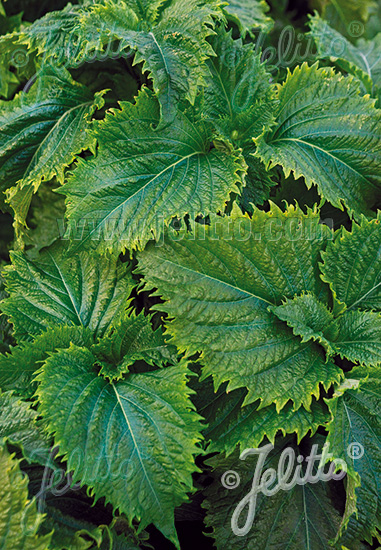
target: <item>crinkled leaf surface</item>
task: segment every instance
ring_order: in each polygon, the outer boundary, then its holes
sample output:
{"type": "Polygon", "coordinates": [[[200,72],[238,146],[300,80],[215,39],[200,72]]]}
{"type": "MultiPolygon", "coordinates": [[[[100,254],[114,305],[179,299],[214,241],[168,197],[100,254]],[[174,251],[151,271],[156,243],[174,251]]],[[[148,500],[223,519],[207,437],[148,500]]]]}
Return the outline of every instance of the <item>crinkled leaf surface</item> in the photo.
{"type": "Polygon", "coordinates": [[[131,276],[129,267],[113,257],[106,257],[101,260],[94,254],[83,252],[74,256],[68,256],[65,241],[59,241],[41,252],[37,260],[30,260],[21,253],[12,253],[12,264],[5,268],[5,278],[9,297],[2,302],[2,309],[11,319],[17,335],[20,339],[30,339],[47,329],[54,327],[58,324],[71,324],[90,328],[95,335],[102,335],[116,316],[121,313],[128,303],[128,298],[135,284],[131,276]]]}
{"type": "Polygon", "coordinates": [[[87,88],[75,82],[66,69],[47,66],[38,77],[29,92],[20,92],[14,100],[2,103],[0,118],[0,189],[3,191],[17,184],[20,184],[8,194],[8,199],[21,221],[25,221],[31,196],[42,180],[51,180],[55,175],[62,182],[64,170],[82,150],[91,146],[94,139],[86,131],[89,126],[88,117],[103,104],[102,94],[98,94],[94,97],[87,88]]]}
{"type": "Polygon", "coordinates": [[[263,441],[265,437],[274,444],[275,436],[280,433],[297,433],[298,443],[308,432],[312,436],[320,425],[325,425],[332,419],[325,404],[313,399],[309,412],[302,406],[295,412],[291,403],[287,403],[281,411],[277,412],[275,405],[271,405],[258,410],[258,403],[242,406],[247,391],[243,389],[238,389],[227,394],[223,385],[214,393],[212,384],[209,379],[202,382],[196,387],[197,392],[191,399],[196,404],[198,412],[205,418],[207,426],[203,431],[204,438],[210,442],[207,452],[223,452],[228,455],[235,451],[238,444],[241,451],[248,448],[257,448],[263,441]]]}
{"type": "Polygon", "coordinates": [[[279,305],[283,299],[309,290],[324,299],[326,291],[317,271],[320,252],[332,235],[328,227],[319,224],[318,212],[309,211],[306,215],[290,206],[285,213],[273,205],[270,212],[255,211],[252,220],[233,209],[232,217],[213,218],[210,226],[195,224],[193,235],[182,231],[178,235],[168,232],[161,247],[150,245],[137,256],[148,288],[158,288],[156,294],[161,294],[167,302],[154,307],[168,313],[171,320],[167,324],[167,328],[179,350],[192,354],[202,351],[200,361],[204,366],[204,378],[212,373],[216,389],[225,381],[229,381],[229,390],[246,386],[248,390],[245,405],[261,399],[261,407],[275,402],[278,411],[291,399],[296,409],[304,404],[308,409],[313,395],[318,396],[320,383],[327,387],[340,378],[340,371],[330,360],[325,364],[323,348],[312,342],[303,344],[287,325],[268,310],[268,306],[279,305]]]}
{"type": "Polygon", "coordinates": [[[135,105],[125,102],[121,103],[122,110],[109,113],[104,122],[100,123],[93,135],[99,140],[99,151],[96,157],[86,162],[81,162],[67,184],[59,190],[67,196],[68,217],[71,223],[87,223],[82,239],[77,246],[94,243],[102,250],[109,249],[117,253],[126,248],[143,248],[150,238],[160,236],[166,222],[176,215],[181,217],[190,212],[192,218],[198,215],[222,210],[232,191],[238,192],[240,158],[238,153],[211,148],[212,130],[203,123],[195,123],[180,113],[172,124],[161,129],[155,127],[159,120],[159,106],[157,101],[147,89],[140,93],[135,105]]]}
{"type": "Polygon", "coordinates": [[[261,62],[261,56],[252,43],[244,44],[242,39],[232,39],[232,33],[219,29],[216,35],[211,39],[211,43],[217,55],[208,61],[210,76],[207,81],[208,85],[205,90],[204,95],[203,115],[213,121],[219,132],[227,138],[236,141],[241,144],[259,136],[262,132],[264,127],[270,126],[273,121],[272,110],[276,104],[272,87],[270,81],[271,76],[266,70],[265,64],[261,62]]]}
{"type": "Polygon", "coordinates": [[[278,318],[286,322],[293,330],[294,334],[301,336],[304,342],[312,339],[320,343],[326,350],[329,355],[339,354],[353,362],[357,362],[365,365],[374,366],[381,363],[381,313],[370,311],[348,310],[336,317],[323,303],[318,301],[312,294],[304,294],[291,299],[287,300],[280,306],[269,308],[276,314],[278,318]]]}
{"type": "Polygon", "coordinates": [[[311,35],[316,43],[319,57],[323,59],[328,58],[344,70],[358,77],[363,83],[367,92],[371,93],[375,92],[374,86],[381,86],[381,32],[371,40],[360,39],[354,45],[342,35],[334,29],[330,27],[328,23],[316,14],[310,21],[311,35]]]}
{"type": "Polygon", "coordinates": [[[69,4],[61,10],[49,12],[44,16],[33,22],[33,24],[24,28],[19,37],[19,42],[27,44],[30,50],[37,50],[39,54],[43,54],[46,60],[53,58],[61,65],[65,64],[68,66],[82,57],[84,37],[82,33],[82,28],[80,24],[81,16],[85,15],[88,11],[88,6],[75,5],[69,4]]]}
{"type": "MultiPolygon", "coordinates": [[[[39,188],[38,192],[33,196],[28,215],[28,227],[22,227],[17,236],[18,238],[14,246],[17,251],[25,251],[28,257],[36,259],[39,254],[41,249],[49,246],[64,235],[65,201],[63,196],[54,192],[57,186],[55,181],[55,186],[48,183],[42,183],[39,188]]],[[[27,195],[32,192],[32,188],[28,185],[25,189],[27,195]]]]}
{"type": "Polygon", "coordinates": [[[11,392],[0,393],[0,440],[4,439],[20,447],[25,458],[29,461],[39,462],[44,465],[50,453],[50,443],[39,422],[37,421],[38,413],[30,407],[30,403],[23,401],[11,392]]]}
{"type": "Polygon", "coordinates": [[[90,348],[94,342],[94,337],[90,329],[80,326],[59,325],[43,332],[32,341],[21,342],[16,346],[11,349],[11,353],[4,355],[0,355],[0,388],[7,390],[15,390],[16,393],[28,398],[32,396],[35,390],[35,384],[31,383],[34,372],[40,368],[42,362],[47,358],[48,354],[60,349],[65,349],[69,347],[71,342],[76,345],[90,348]]]}
{"type": "Polygon", "coordinates": [[[320,342],[328,351],[332,351],[331,344],[332,340],[336,340],[339,331],[338,322],[325,304],[321,302],[311,293],[306,293],[287,300],[281,305],[276,307],[272,307],[271,310],[278,318],[286,322],[293,330],[294,334],[301,336],[303,342],[314,340],[320,342]]]}
{"type": "MultiPolygon", "coordinates": [[[[178,104],[186,99],[193,105],[198,89],[205,84],[204,78],[207,74],[205,62],[209,55],[213,55],[213,51],[206,39],[211,34],[214,23],[213,16],[221,17],[218,0],[189,0],[185,3],[181,0],[173,0],[166,5],[155,24],[146,25],[144,19],[136,24],[136,31],[126,33],[123,28],[118,28],[112,34],[121,39],[124,46],[131,47],[136,51],[134,63],[143,63],[143,70],[148,72],[153,81],[153,87],[160,101],[161,114],[166,124],[175,118],[178,104]]],[[[102,23],[110,8],[107,3],[104,7],[100,5],[94,7],[91,17],[96,17],[102,23]]],[[[121,17],[120,11],[125,9],[123,2],[114,3],[110,4],[115,13],[113,21],[121,17]]]]}
{"type": "Polygon", "coordinates": [[[192,456],[198,452],[196,444],[200,438],[198,415],[193,411],[186,384],[187,366],[183,364],[142,374],[130,374],[118,382],[108,382],[98,374],[94,366],[95,358],[86,348],[72,346],[67,350],[61,351],[48,358],[37,378],[39,385],[37,392],[40,401],[39,410],[55,437],[55,441],[68,463],[68,470],[74,469],[74,480],[88,485],[97,499],[103,497],[127,516],[131,522],[134,517],[141,521],[140,529],[153,522],[166,536],[176,544],[177,540],[173,516],[175,507],[187,499],[186,493],[192,490],[192,473],[197,470],[192,456]]]}
{"type": "Polygon", "coordinates": [[[253,140],[272,125],[274,120],[273,113],[276,103],[274,89],[270,82],[270,76],[261,60],[260,52],[257,52],[253,44],[243,44],[241,39],[233,40],[231,31],[227,32],[222,29],[218,29],[217,34],[210,41],[217,55],[209,60],[208,65],[210,72],[204,94],[203,114],[214,126],[219,133],[238,147],[242,148],[244,158],[247,165],[247,171],[244,178],[245,186],[242,191],[243,199],[247,203],[262,204],[268,197],[270,188],[274,185],[271,176],[260,159],[252,154],[256,152],[253,140]]]}
{"type": "Polygon", "coordinates": [[[381,312],[381,213],[379,213],[377,219],[371,220],[362,219],[360,224],[353,223],[351,233],[342,227],[334,242],[330,243],[323,255],[324,262],[321,268],[324,280],[330,284],[332,290],[339,301],[345,303],[350,309],[357,308],[364,310],[373,310],[381,312]]]}
{"type": "Polygon", "coordinates": [[[145,316],[143,312],[138,315],[127,311],[118,321],[110,326],[106,335],[102,338],[100,342],[92,347],[92,351],[102,363],[101,374],[110,379],[118,379],[128,372],[130,366],[139,360],[144,362],[149,365],[163,366],[169,363],[175,364],[177,356],[176,347],[165,342],[161,327],[153,331],[150,316],[145,316]]]}
{"type": "Polygon", "coordinates": [[[316,64],[310,67],[305,63],[288,76],[278,93],[279,105],[275,113],[278,124],[255,141],[258,147],[257,153],[267,166],[281,165],[287,177],[292,170],[296,178],[304,176],[307,186],[317,185],[319,194],[335,206],[342,209],[344,204],[349,212],[358,216],[362,213],[368,213],[380,196],[381,190],[381,111],[374,107],[374,101],[367,96],[359,96],[359,82],[352,77],[339,76],[330,68],[319,69],[316,64]]]}
{"type": "Polygon", "coordinates": [[[208,55],[213,55],[213,51],[206,39],[212,32],[215,17],[221,19],[220,1],[214,0],[189,0],[185,3],[181,0],[173,0],[169,2],[155,2],[150,6],[140,2],[107,1],[83,6],[69,6],[59,12],[50,13],[26,30],[24,40],[33,47],[37,47],[60,62],[71,66],[92,58],[102,57],[106,58],[114,52],[110,45],[113,40],[119,41],[117,51],[121,54],[128,54],[131,49],[135,51],[134,63],[143,62],[143,71],[148,72],[153,81],[153,87],[159,98],[163,120],[167,123],[174,119],[179,101],[186,99],[193,103],[197,92],[207,73],[205,62],[208,55]]]}
{"type": "Polygon", "coordinates": [[[123,535],[118,535],[113,538],[113,545],[112,550],[139,550],[140,547],[136,546],[130,539],[128,539],[123,535]]]}
{"type": "Polygon", "coordinates": [[[353,362],[357,362],[364,365],[372,366],[381,365],[381,313],[369,311],[356,311],[346,311],[339,320],[340,323],[338,336],[333,345],[333,349],[342,356],[353,362]]]}
{"type": "MultiPolygon", "coordinates": [[[[381,406],[381,374],[380,367],[373,369],[366,369],[360,367],[351,371],[347,374],[347,383],[353,383],[345,391],[339,392],[332,399],[326,401],[334,418],[328,428],[328,435],[327,442],[331,445],[329,450],[335,458],[340,458],[346,461],[348,468],[348,474],[353,477],[356,486],[355,493],[358,517],[349,514],[345,521],[349,521],[347,530],[342,539],[342,543],[350,548],[354,541],[366,538],[369,542],[375,533],[375,526],[380,525],[381,517],[381,506],[380,497],[381,479],[380,475],[381,465],[380,459],[381,443],[381,426],[379,414],[381,406]]],[[[348,499],[346,505],[354,511],[352,502],[348,499]]]]}
{"type": "Polygon", "coordinates": [[[225,8],[229,18],[237,24],[242,35],[244,36],[248,33],[251,34],[251,31],[255,28],[259,28],[265,32],[269,31],[273,25],[273,20],[267,14],[269,7],[267,3],[263,0],[231,0],[225,8]]]}

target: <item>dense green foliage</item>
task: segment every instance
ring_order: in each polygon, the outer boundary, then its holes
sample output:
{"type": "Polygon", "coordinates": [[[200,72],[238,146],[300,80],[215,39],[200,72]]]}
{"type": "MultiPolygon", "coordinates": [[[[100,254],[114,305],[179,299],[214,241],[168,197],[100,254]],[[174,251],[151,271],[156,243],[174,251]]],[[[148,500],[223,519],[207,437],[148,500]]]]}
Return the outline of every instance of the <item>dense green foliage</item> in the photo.
{"type": "Polygon", "coordinates": [[[0,547],[8,550],[114,550],[212,548],[238,550],[366,550],[381,545],[381,111],[381,3],[368,0],[311,0],[289,8],[286,0],[235,0],[107,0],[54,3],[19,0],[0,0],[0,265],[0,547]],[[239,453],[271,443],[273,447],[263,466],[275,469],[285,448],[304,459],[313,448],[328,445],[330,453],[321,463],[340,458],[348,467],[342,479],[295,485],[270,496],[259,494],[252,529],[238,537],[230,524],[240,501],[251,489],[255,465],[239,453]],[[240,484],[234,490],[223,483],[225,472],[239,472],[240,484]]]}

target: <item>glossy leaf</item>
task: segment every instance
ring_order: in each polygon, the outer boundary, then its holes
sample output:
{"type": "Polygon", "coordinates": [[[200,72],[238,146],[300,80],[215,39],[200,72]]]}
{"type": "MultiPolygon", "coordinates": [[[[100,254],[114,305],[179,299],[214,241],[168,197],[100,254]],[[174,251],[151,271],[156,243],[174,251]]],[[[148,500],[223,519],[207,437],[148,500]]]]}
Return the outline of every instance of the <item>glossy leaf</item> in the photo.
{"type": "Polygon", "coordinates": [[[254,28],[258,28],[265,32],[269,31],[273,25],[273,21],[267,14],[269,7],[267,3],[263,0],[245,0],[241,1],[237,0],[231,0],[225,8],[228,14],[229,18],[237,24],[242,35],[245,36],[248,32],[250,35],[254,28]]]}
{"type": "Polygon", "coordinates": [[[128,298],[135,284],[131,276],[129,268],[117,259],[109,257],[101,262],[96,255],[83,252],[74,256],[68,256],[65,243],[61,241],[48,248],[43,250],[37,260],[31,260],[21,253],[12,253],[12,264],[5,268],[5,278],[9,297],[2,302],[2,309],[11,319],[18,338],[28,340],[50,328],[66,324],[89,327],[95,335],[102,335],[116,316],[121,313],[128,304],[128,298]]]}
{"type": "Polygon", "coordinates": [[[210,73],[204,93],[203,116],[210,120],[218,132],[236,146],[242,148],[244,158],[247,165],[247,171],[244,177],[245,186],[242,193],[246,209],[250,209],[249,201],[255,204],[261,204],[268,198],[270,188],[275,184],[271,177],[271,172],[267,172],[264,165],[260,159],[254,156],[255,150],[253,139],[257,137],[266,129],[270,128],[274,121],[273,113],[276,103],[274,89],[270,83],[270,76],[261,60],[261,52],[256,49],[253,44],[243,44],[241,39],[233,40],[231,33],[219,29],[216,35],[211,41],[216,57],[211,58],[208,64],[210,73]]]}
{"type": "Polygon", "coordinates": [[[34,341],[21,342],[16,346],[11,349],[11,353],[4,355],[0,355],[0,388],[7,390],[15,390],[16,393],[25,397],[32,397],[36,388],[32,382],[33,374],[40,368],[41,364],[48,356],[48,354],[60,349],[65,349],[69,347],[71,343],[76,345],[90,348],[94,342],[94,338],[90,329],[76,326],[59,325],[50,329],[35,337],[34,341]]]}
{"type": "Polygon", "coordinates": [[[3,442],[4,438],[9,442],[21,448],[23,456],[30,462],[37,462],[44,465],[49,456],[51,448],[49,440],[43,430],[41,423],[37,420],[38,414],[35,410],[31,408],[30,403],[23,401],[11,392],[0,393],[0,438],[3,442]]]}
{"type": "Polygon", "coordinates": [[[350,547],[353,542],[364,538],[370,542],[381,520],[380,513],[380,472],[381,426],[379,417],[381,388],[380,375],[380,367],[371,371],[363,368],[354,369],[348,373],[346,386],[327,402],[333,417],[331,423],[328,427],[328,435],[327,442],[331,445],[329,450],[335,458],[340,458],[346,461],[349,475],[354,479],[348,483],[354,484],[355,490],[356,507],[353,507],[351,500],[347,500],[347,508],[350,508],[352,513],[346,514],[345,523],[348,529],[343,536],[342,543],[350,547]],[[358,517],[351,515],[357,509],[358,517]]]}
{"type": "Polygon", "coordinates": [[[130,312],[126,312],[117,323],[113,323],[108,330],[107,334],[102,338],[100,342],[92,347],[92,351],[101,362],[102,365],[101,374],[110,380],[122,378],[123,374],[127,373],[130,367],[137,361],[143,361],[149,365],[164,366],[169,363],[175,364],[177,356],[175,346],[170,345],[165,342],[162,331],[160,327],[155,331],[153,331],[150,317],[146,317],[143,313],[136,315],[130,312]]]}
{"type": "Polygon", "coordinates": [[[375,87],[381,86],[381,32],[372,40],[359,39],[354,45],[348,40],[317,15],[310,20],[311,35],[315,41],[318,51],[319,58],[326,59],[328,58],[341,68],[359,78],[363,83],[366,91],[372,94],[376,92],[375,87]]]}
{"type": "Polygon", "coordinates": [[[332,312],[310,292],[285,301],[282,305],[270,309],[280,319],[286,322],[293,330],[294,334],[301,336],[303,342],[314,340],[321,343],[330,353],[332,351],[331,342],[337,339],[339,331],[338,321],[334,319],[332,312]]]}
{"type": "Polygon", "coordinates": [[[273,404],[258,410],[258,403],[242,406],[247,391],[243,389],[238,389],[227,394],[223,385],[214,394],[212,384],[205,380],[196,387],[197,393],[192,398],[196,405],[198,411],[205,419],[207,425],[203,432],[206,441],[209,441],[208,452],[222,452],[228,455],[234,452],[238,446],[241,452],[246,449],[259,447],[266,437],[273,444],[277,434],[297,433],[298,442],[309,433],[312,437],[319,426],[323,426],[330,422],[331,417],[325,404],[320,401],[313,400],[309,412],[302,406],[295,412],[291,403],[287,403],[283,409],[278,412],[273,404]]]}
{"type": "Polygon", "coordinates": [[[71,346],[69,350],[61,351],[48,358],[37,378],[39,385],[37,392],[40,402],[39,411],[47,422],[57,444],[68,463],[68,470],[74,469],[74,480],[90,486],[96,499],[103,497],[127,516],[130,522],[134,518],[139,519],[141,529],[152,522],[171,540],[177,545],[177,539],[173,517],[174,508],[187,499],[186,493],[192,490],[192,473],[197,470],[192,457],[197,451],[196,443],[200,439],[198,417],[192,409],[186,384],[187,369],[184,364],[143,374],[130,374],[118,382],[108,382],[98,375],[94,366],[95,358],[86,348],[71,346]]]}
{"type": "Polygon", "coordinates": [[[337,353],[353,362],[357,362],[364,365],[372,366],[381,365],[381,314],[369,311],[364,312],[358,311],[349,311],[344,313],[340,320],[339,334],[333,346],[337,353]]]}
{"type": "Polygon", "coordinates": [[[367,96],[359,96],[359,82],[352,78],[338,75],[330,68],[319,69],[316,65],[310,67],[305,63],[287,75],[287,79],[278,92],[279,105],[276,111],[277,124],[269,131],[256,140],[258,148],[257,153],[268,168],[280,164],[287,177],[293,171],[295,178],[304,177],[308,188],[316,184],[320,195],[337,207],[343,209],[344,204],[348,212],[359,217],[361,213],[370,213],[370,209],[379,198],[381,190],[381,148],[380,129],[381,112],[374,107],[374,101],[367,96]]]}
{"type": "Polygon", "coordinates": [[[76,248],[95,243],[101,251],[108,250],[118,253],[126,248],[143,248],[150,238],[159,238],[165,225],[174,216],[182,217],[189,212],[192,218],[198,215],[223,210],[230,192],[239,192],[237,185],[240,179],[237,173],[240,167],[241,156],[228,149],[224,150],[211,146],[212,133],[210,127],[202,123],[195,123],[180,113],[173,124],[162,129],[154,128],[159,123],[159,105],[153,95],[146,89],[140,93],[135,106],[125,102],[121,103],[122,110],[110,112],[104,121],[99,124],[93,136],[99,140],[99,151],[96,157],[86,162],[81,161],[69,181],[60,191],[67,196],[67,208],[70,224],[85,223],[85,229],[81,242],[73,244],[76,248]]]}
{"type": "Polygon", "coordinates": [[[4,191],[19,184],[8,193],[8,199],[21,222],[25,220],[32,194],[37,190],[42,180],[50,181],[55,175],[62,183],[64,175],[64,170],[82,150],[91,147],[95,141],[88,134],[89,118],[94,111],[103,105],[102,93],[98,94],[94,97],[87,89],[72,80],[68,71],[48,66],[39,76],[28,93],[22,92],[13,100],[2,104],[0,119],[0,157],[1,161],[0,178],[0,190],[4,191]]]}
{"type": "Polygon", "coordinates": [[[272,204],[270,212],[255,210],[252,221],[235,210],[231,217],[213,218],[210,226],[195,224],[193,235],[182,230],[178,235],[169,232],[160,248],[150,244],[138,257],[140,269],[144,274],[147,289],[157,288],[156,294],[162,295],[166,302],[154,307],[169,314],[167,329],[178,349],[192,355],[200,351],[204,378],[212,374],[216,389],[224,382],[229,381],[228,391],[245,386],[249,389],[244,402],[245,406],[260,398],[262,407],[275,402],[278,411],[291,399],[297,408],[304,404],[309,409],[313,394],[318,398],[320,382],[327,388],[340,378],[340,371],[331,361],[325,362],[323,349],[314,343],[303,344],[290,328],[269,311],[269,306],[279,305],[283,299],[309,290],[324,299],[327,290],[319,278],[318,265],[320,252],[331,237],[330,229],[320,225],[317,213],[310,211],[306,215],[290,206],[285,213],[272,204]]]}
{"type": "Polygon", "coordinates": [[[371,220],[362,219],[360,224],[353,223],[351,233],[342,227],[335,241],[329,244],[327,251],[322,254],[324,262],[321,268],[324,280],[329,283],[337,299],[351,308],[367,309],[381,312],[381,213],[377,219],[371,220]]]}

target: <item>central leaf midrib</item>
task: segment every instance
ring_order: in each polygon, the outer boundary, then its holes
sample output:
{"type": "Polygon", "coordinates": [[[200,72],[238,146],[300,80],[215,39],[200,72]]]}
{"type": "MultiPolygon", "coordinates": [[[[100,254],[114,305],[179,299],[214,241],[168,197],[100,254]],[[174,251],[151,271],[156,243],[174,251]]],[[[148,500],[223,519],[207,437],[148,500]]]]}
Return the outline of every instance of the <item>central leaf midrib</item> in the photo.
{"type": "Polygon", "coordinates": [[[70,288],[66,282],[62,272],[61,271],[52,254],[51,254],[49,250],[48,253],[51,259],[59,274],[62,281],[67,292],[67,294],[73,306],[75,312],[79,321],[80,325],[83,326],[83,322],[81,318],[73,295],[70,289],[70,288]]]}
{"type": "MultiPolygon", "coordinates": [[[[379,190],[378,186],[359,172],[345,162],[340,158],[333,155],[328,151],[316,145],[298,138],[281,138],[274,141],[273,143],[277,142],[286,141],[290,141],[299,142],[311,148],[312,149],[316,149],[320,151],[330,157],[344,166],[348,168],[348,170],[353,172],[364,181],[368,183],[372,187],[377,190],[379,190]]],[[[319,183],[317,179],[317,183],[319,183]]]]}
{"type": "MultiPolygon", "coordinates": [[[[166,259],[163,262],[167,262],[181,269],[186,270],[192,273],[200,275],[202,277],[209,279],[218,283],[223,284],[229,287],[242,293],[246,294],[247,297],[251,297],[273,306],[274,304],[271,302],[246,290],[244,290],[230,283],[221,280],[206,274],[184,266],[178,264],[170,260],[166,259]]],[[[152,254],[153,258],[160,260],[161,258],[152,254]]]]}
{"type": "MultiPolygon", "coordinates": [[[[66,111],[58,118],[40,143],[37,148],[34,152],[32,157],[25,170],[22,179],[29,177],[30,168],[33,162],[38,155],[40,150],[44,144],[51,136],[54,131],[56,131],[62,122],[69,114],[77,109],[85,108],[91,105],[92,101],[87,102],[74,106],[66,111]]],[[[34,167],[32,167],[32,171],[35,170],[38,165],[38,157],[37,161],[34,167]]],[[[49,156],[43,165],[43,166],[49,161],[49,156]]],[[[55,149],[56,151],[58,148],[58,144],[55,149]]],[[[66,132],[70,126],[69,123],[66,132]]],[[[59,139],[62,141],[62,138],[59,139]]]]}
{"type": "Polygon", "coordinates": [[[117,401],[121,411],[125,420],[135,448],[141,465],[142,470],[151,490],[156,502],[161,510],[162,507],[159,499],[150,480],[144,464],[135,436],[130,423],[120,399],[119,394],[113,382],[110,382],[116,396],[117,401]]]}
{"type": "Polygon", "coordinates": [[[166,167],[160,172],[151,179],[134,193],[126,198],[123,202],[119,204],[110,212],[90,231],[86,237],[82,242],[82,244],[86,242],[99,227],[106,222],[107,219],[115,212],[124,207],[124,205],[130,201],[134,196],[142,192],[146,188],[150,185],[160,176],[169,170],[173,168],[187,159],[202,154],[199,150],[184,157],[182,157],[174,163],[166,167]]]}

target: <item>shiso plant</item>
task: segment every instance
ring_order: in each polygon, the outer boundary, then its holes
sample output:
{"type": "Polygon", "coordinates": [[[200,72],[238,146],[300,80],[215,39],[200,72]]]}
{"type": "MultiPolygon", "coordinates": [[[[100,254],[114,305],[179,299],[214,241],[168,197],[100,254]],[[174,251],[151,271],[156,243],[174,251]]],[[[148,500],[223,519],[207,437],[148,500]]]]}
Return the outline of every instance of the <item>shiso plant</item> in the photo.
{"type": "MultiPolygon", "coordinates": [[[[77,3],[9,0],[0,3],[0,198],[1,215],[0,420],[0,548],[6,550],[112,550],[214,548],[218,550],[367,550],[381,545],[381,420],[381,17],[381,1],[323,0],[300,2],[249,0],[83,0],[77,3]],[[251,491],[257,458],[241,454],[270,444],[263,468],[275,472],[285,450],[304,473],[311,448],[323,454],[313,471],[326,471],[340,459],[346,466],[345,476],[293,485],[270,496],[260,491],[250,529],[238,536],[231,524],[239,503],[251,491]],[[236,475],[235,486],[226,484],[226,472],[236,475]]],[[[239,518],[241,528],[250,511],[247,506],[239,518]]]]}

